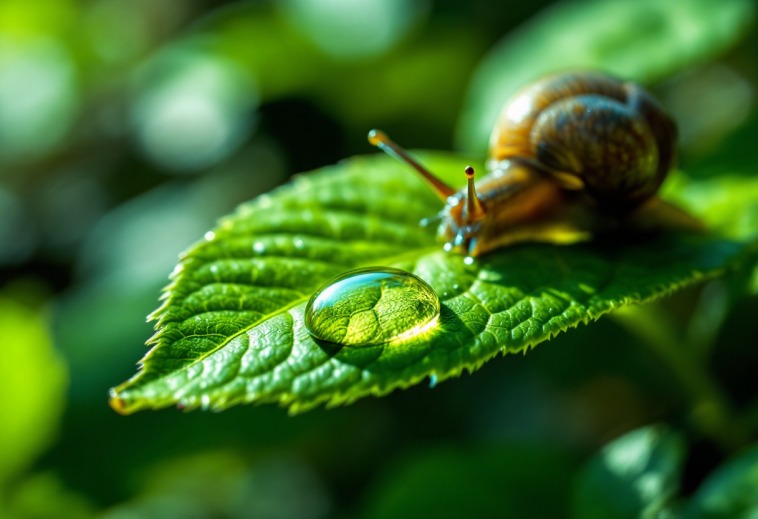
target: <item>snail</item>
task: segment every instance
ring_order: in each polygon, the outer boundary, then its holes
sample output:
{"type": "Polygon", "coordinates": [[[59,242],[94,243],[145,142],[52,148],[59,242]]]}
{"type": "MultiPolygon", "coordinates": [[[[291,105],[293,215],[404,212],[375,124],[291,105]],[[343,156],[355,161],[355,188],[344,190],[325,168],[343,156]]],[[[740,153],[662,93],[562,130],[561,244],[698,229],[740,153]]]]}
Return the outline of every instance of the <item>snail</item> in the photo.
{"type": "Polygon", "coordinates": [[[676,163],[677,126],[654,98],[639,85],[595,72],[570,72],[547,76],[528,85],[513,95],[503,108],[491,136],[487,175],[475,183],[475,170],[469,166],[465,170],[468,185],[458,192],[426,169],[379,130],[369,132],[369,142],[416,170],[446,205],[436,217],[422,220],[422,226],[439,221],[438,236],[445,241],[445,250],[458,250],[470,256],[477,256],[506,245],[526,241],[569,244],[612,232],[628,232],[664,228],[698,230],[702,227],[698,220],[656,196],[658,188],[676,163]]]}

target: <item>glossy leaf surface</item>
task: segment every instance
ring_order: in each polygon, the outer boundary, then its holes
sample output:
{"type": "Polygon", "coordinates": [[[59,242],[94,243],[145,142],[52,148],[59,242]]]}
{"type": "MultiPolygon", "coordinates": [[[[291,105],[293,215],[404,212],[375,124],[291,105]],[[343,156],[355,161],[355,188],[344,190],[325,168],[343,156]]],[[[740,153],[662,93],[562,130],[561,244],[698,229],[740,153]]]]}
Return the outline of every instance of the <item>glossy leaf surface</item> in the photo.
{"type": "MultiPolygon", "coordinates": [[[[172,405],[221,409],[240,403],[277,402],[296,412],[324,402],[334,405],[412,385],[433,374],[440,380],[474,369],[498,353],[520,352],[582,322],[588,322],[617,307],[662,296],[680,287],[721,273],[742,255],[746,245],[709,236],[660,236],[653,241],[632,243],[595,243],[561,247],[536,243],[504,248],[468,264],[461,255],[444,253],[432,230],[419,227],[418,220],[436,213],[441,204],[421,181],[386,157],[357,157],[299,178],[294,182],[244,205],[184,255],[165,294],[163,305],[153,314],[158,330],[150,342],[153,346],[136,377],[113,389],[111,406],[123,413],[172,405]],[[368,266],[388,266],[411,272],[428,283],[441,299],[441,311],[437,326],[397,343],[352,348],[314,340],[304,326],[304,310],[309,297],[325,281],[350,269],[368,266]]],[[[443,177],[461,183],[466,162],[449,154],[424,155],[423,160],[443,177]]]]}

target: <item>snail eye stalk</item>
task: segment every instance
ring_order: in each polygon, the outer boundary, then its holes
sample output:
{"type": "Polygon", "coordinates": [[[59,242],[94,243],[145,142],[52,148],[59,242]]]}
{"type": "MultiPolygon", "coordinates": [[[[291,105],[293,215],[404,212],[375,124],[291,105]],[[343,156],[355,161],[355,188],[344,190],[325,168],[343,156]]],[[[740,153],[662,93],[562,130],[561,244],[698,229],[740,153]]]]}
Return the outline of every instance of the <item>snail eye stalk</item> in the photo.
{"type": "Polygon", "coordinates": [[[474,180],[475,174],[474,167],[468,166],[465,169],[465,174],[467,178],[467,203],[466,207],[468,220],[472,222],[481,220],[486,216],[486,211],[477,194],[474,180]]]}
{"type": "Polygon", "coordinates": [[[399,161],[415,169],[430,185],[435,194],[445,203],[451,195],[455,194],[455,190],[450,187],[415,160],[401,147],[392,141],[385,133],[378,130],[371,130],[368,135],[368,139],[369,143],[380,148],[383,151],[399,161]]]}

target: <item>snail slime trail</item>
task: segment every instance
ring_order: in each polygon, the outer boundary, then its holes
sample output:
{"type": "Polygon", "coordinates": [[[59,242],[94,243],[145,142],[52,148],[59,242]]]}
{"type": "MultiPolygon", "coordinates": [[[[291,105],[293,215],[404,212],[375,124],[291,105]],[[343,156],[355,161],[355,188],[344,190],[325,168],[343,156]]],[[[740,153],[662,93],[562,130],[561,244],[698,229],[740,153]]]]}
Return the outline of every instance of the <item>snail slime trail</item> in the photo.
{"type": "Polygon", "coordinates": [[[524,87],[505,104],[491,135],[487,175],[475,182],[473,168],[466,167],[467,186],[457,191],[446,184],[380,131],[372,130],[368,136],[369,142],[418,172],[445,205],[436,218],[424,219],[440,222],[437,233],[447,251],[456,251],[473,257],[516,242],[532,241],[565,244],[581,241],[606,232],[637,232],[666,228],[698,231],[702,226],[697,220],[657,197],[656,192],[676,162],[677,126],[656,100],[638,84],[622,81],[598,72],[585,71],[565,73],[548,76],[524,87]]]}
{"type": "Polygon", "coordinates": [[[310,299],[305,309],[305,325],[309,332],[318,339],[347,346],[366,346],[386,343],[416,335],[434,326],[440,313],[440,301],[433,289],[424,281],[415,275],[398,269],[382,267],[371,267],[350,271],[332,279],[319,288],[310,299]]]}

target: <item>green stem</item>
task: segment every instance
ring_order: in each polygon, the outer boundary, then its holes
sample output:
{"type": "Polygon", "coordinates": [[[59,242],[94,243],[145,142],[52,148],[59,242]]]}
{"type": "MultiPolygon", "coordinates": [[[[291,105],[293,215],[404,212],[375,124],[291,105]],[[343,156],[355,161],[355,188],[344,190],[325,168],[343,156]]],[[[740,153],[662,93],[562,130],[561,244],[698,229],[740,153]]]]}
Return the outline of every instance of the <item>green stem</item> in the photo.
{"type": "Polygon", "coordinates": [[[743,424],[735,418],[728,400],[724,392],[705,367],[699,357],[677,333],[673,324],[660,304],[652,303],[647,305],[626,307],[613,313],[613,319],[649,347],[668,365],[690,400],[691,418],[700,431],[712,439],[724,450],[728,452],[736,450],[747,443],[749,436],[743,424]]]}

